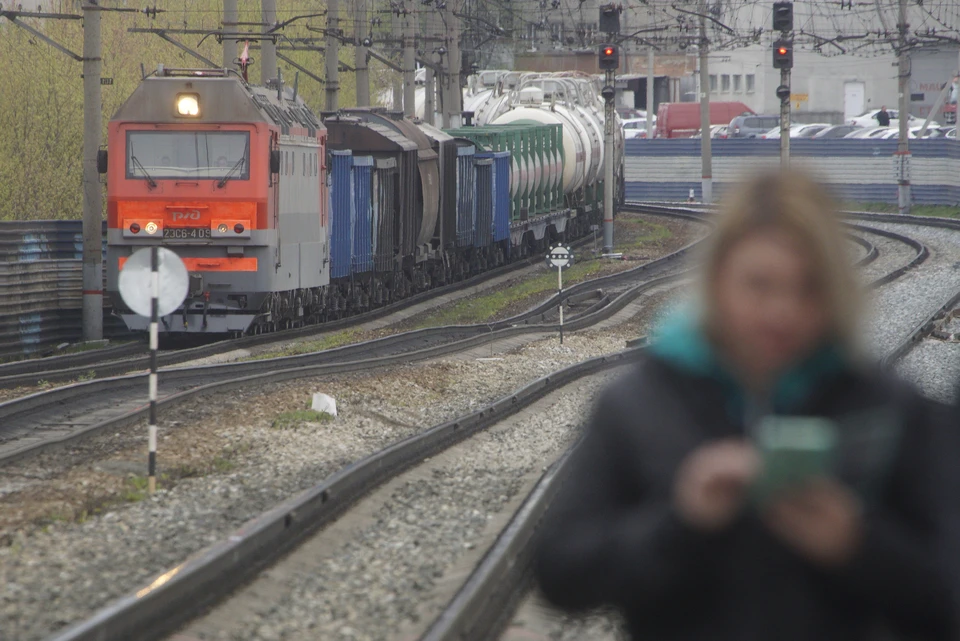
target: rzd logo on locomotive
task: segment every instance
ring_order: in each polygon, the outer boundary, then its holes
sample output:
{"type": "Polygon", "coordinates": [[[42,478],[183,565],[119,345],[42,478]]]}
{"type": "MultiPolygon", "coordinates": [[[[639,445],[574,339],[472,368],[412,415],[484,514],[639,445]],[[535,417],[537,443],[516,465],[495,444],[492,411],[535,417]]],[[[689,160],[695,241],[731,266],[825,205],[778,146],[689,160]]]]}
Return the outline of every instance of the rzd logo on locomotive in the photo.
{"type": "Polygon", "coordinates": [[[188,211],[176,211],[172,212],[172,218],[173,222],[184,221],[192,220],[195,221],[200,219],[201,215],[200,211],[196,210],[192,210],[188,211]]]}

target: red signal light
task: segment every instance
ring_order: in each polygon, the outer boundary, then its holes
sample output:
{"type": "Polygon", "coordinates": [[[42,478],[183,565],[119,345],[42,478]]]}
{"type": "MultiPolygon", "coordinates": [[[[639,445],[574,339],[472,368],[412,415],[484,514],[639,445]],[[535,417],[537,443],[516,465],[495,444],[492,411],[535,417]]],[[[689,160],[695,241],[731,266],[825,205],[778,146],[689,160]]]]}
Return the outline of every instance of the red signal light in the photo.
{"type": "Polygon", "coordinates": [[[611,47],[607,47],[604,51],[604,54],[608,56],[609,56],[613,55],[614,51],[615,50],[611,47]]]}
{"type": "Polygon", "coordinates": [[[781,55],[786,55],[788,51],[788,49],[784,47],[780,47],[777,52],[781,55]]]}

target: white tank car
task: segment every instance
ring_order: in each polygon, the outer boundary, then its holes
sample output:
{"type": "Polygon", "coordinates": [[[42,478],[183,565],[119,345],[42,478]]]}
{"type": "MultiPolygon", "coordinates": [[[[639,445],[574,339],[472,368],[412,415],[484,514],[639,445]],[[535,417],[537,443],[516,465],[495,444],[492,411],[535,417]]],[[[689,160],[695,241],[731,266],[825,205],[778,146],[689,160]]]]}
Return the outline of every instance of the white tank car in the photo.
{"type": "MultiPolygon", "coordinates": [[[[490,111],[499,112],[487,122],[494,125],[528,121],[562,125],[563,131],[563,160],[552,170],[548,168],[526,172],[520,167],[521,178],[516,188],[527,189],[537,181],[561,178],[564,193],[571,193],[602,180],[605,161],[603,149],[604,117],[599,81],[591,76],[569,72],[553,74],[530,73],[521,75],[514,90],[503,94],[502,99],[494,104],[489,99],[486,105],[490,111]]],[[[622,163],[623,145],[622,129],[617,121],[615,128],[614,165],[616,176],[622,163]]]]}

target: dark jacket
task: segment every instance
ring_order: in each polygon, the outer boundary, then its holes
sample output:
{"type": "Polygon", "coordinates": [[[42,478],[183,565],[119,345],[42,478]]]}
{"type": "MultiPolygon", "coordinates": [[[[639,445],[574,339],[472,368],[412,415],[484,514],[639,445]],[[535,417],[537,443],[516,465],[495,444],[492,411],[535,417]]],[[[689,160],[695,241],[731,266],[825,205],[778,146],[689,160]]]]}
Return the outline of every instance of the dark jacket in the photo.
{"type": "Polygon", "coordinates": [[[883,110],[877,112],[874,117],[878,121],[878,125],[882,127],[886,127],[890,125],[890,116],[888,112],[883,110]]]}
{"type": "Polygon", "coordinates": [[[938,554],[943,533],[939,470],[932,433],[936,428],[929,403],[904,386],[850,366],[825,351],[782,380],[772,402],[777,413],[840,418],[878,407],[896,415],[902,435],[890,460],[878,466],[851,459],[837,473],[850,486],[868,488],[867,477],[883,472],[872,503],[866,505],[863,543],[847,566],[828,572],[805,561],[769,533],[753,510],[747,508],[729,529],[714,535],[691,529],[672,511],[670,500],[675,473],[682,459],[698,446],[714,439],[744,434],[745,407],[729,377],[723,375],[704,340],[693,337],[678,349],[660,348],[602,394],[573,460],[571,474],[552,506],[544,527],[536,567],[542,591],[558,607],[575,610],[610,604],[621,608],[636,640],[785,641],[869,640],[878,621],[915,638],[953,638],[954,609],[943,560],[938,554]]]}

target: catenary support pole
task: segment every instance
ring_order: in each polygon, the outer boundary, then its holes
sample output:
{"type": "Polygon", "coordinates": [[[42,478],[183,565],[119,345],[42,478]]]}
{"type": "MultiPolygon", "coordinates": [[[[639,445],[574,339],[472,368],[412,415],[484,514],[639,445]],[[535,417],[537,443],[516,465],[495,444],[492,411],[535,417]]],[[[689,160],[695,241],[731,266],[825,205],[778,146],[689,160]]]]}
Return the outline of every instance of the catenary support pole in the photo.
{"type": "Polygon", "coordinates": [[[403,60],[402,64],[403,86],[403,112],[406,117],[411,118],[415,116],[416,110],[415,102],[416,44],[416,17],[411,9],[407,9],[405,3],[403,18],[403,60]]]}
{"type": "Polygon", "coordinates": [[[368,21],[367,0],[354,0],[356,35],[355,57],[357,106],[361,107],[370,106],[370,82],[368,64],[368,48],[362,44],[369,32],[368,21]]]}
{"type": "Polygon", "coordinates": [[[460,73],[461,69],[461,52],[460,48],[461,28],[460,16],[449,6],[444,9],[444,20],[449,38],[448,52],[446,70],[444,77],[445,96],[444,101],[444,126],[450,128],[459,127],[461,123],[462,103],[462,93],[460,73]]]}
{"type": "MultiPolygon", "coordinates": [[[[276,44],[272,38],[264,38],[261,42],[261,64],[260,68],[261,84],[265,86],[268,80],[278,77],[278,70],[276,52],[276,44]]],[[[271,30],[276,23],[276,0],[261,0],[261,20],[263,24],[262,31],[265,34],[271,30]]]]}
{"type": "MultiPolygon", "coordinates": [[[[394,111],[402,111],[403,95],[402,73],[400,77],[392,73],[392,107],[394,111]]],[[[403,17],[397,12],[391,13],[391,35],[394,40],[402,44],[402,25],[403,17]]],[[[402,70],[402,53],[399,61],[402,70]]],[[[396,57],[393,62],[397,62],[396,57]]]]}
{"type": "MultiPolygon", "coordinates": [[[[614,242],[614,170],[614,147],[615,103],[612,95],[609,99],[605,100],[604,119],[604,186],[603,209],[603,252],[609,254],[613,252],[614,242]]],[[[615,70],[609,69],[605,71],[605,87],[615,87],[616,81],[615,70]]]]}
{"type": "Polygon", "coordinates": [[[653,138],[654,97],[655,75],[655,55],[653,47],[648,48],[647,67],[646,112],[647,110],[646,131],[647,140],[653,138]]]}
{"type": "MultiPolygon", "coordinates": [[[[436,86],[434,70],[429,66],[424,69],[425,73],[424,94],[424,105],[423,120],[427,123],[433,125],[435,122],[436,105],[435,104],[437,90],[436,86]]],[[[432,56],[435,62],[436,56],[432,56]]]]}
{"type": "Polygon", "coordinates": [[[909,124],[910,94],[910,58],[907,48],[907,0],[898,0],[898,67],[899,127],[898,148],[896,153],[898,157],[898,201],[900,214],[909,214],[911,209],[910,160],[910,153],[908,136],[909,124]]]}
{"type": "MultiPolygon", "coordinates": [[[[791,105],[789,94],[786,98],[781,100],[780,117],[780,155],[781,169],[785,170],[788,169],[790,160],[790,138],[791,116],[791,105]]],[[[790,87],[791,77],[791,71],[788,69],[781,69],[781,78],[780,82],[782,86],[790,87]]]]}
{"type": "Polygon", "coordinates": [[[97,0],[88,0],[83,9],[83,64],[84,122],[82,168],[83,198],[82,318],[82,336],[85,341],[101,340],[103,336],[102,213],[102,194],[97,164],[97,159],[102,135],[101,74],[101,18],[97,0]]]}
{"type": "Polygon", "coordinates": [[[335,112],[339,110],[339,14],[339,0],[327,0],[327,18],[325,44],[325,111],[330,112],[335,112]]]}
{"type": "MultiPolygon", "coordinates": [[[[237,23],[239,19],[238,8],[238,0],[223,0],[223,11],[222,30],[225,32],[236,32],[238,27],[237,23]]],[[[223,58],[222,67],[230,69],[234,69],[236,60],[238,56],[237,45],[237,41],[232,38],[224,38],[222,42],[223,54],[223,58]]]]}
{"type": "Polygon", "coordinates": [[[150,350],[149,365],[149,413],[148,436],[148,493],[153,494],[156,489],[156,461],[157,439],[157,405],[158,383],[157,377],[158,327],[159,279],[159,248],[155,244],[151,249],[151,313],[149,331],[150,350]]]}
{"type": "Polygon", "coordinates": [[[701,147],[702,181],[702,202],[707,203],[712,202],[712,164],[710,102],[710,88],[708,62],[708,42],[706,32],[706,18],[701,16],[700,27],[699,62],[700,108],[701,135],[700,139],[701,147]]]}

